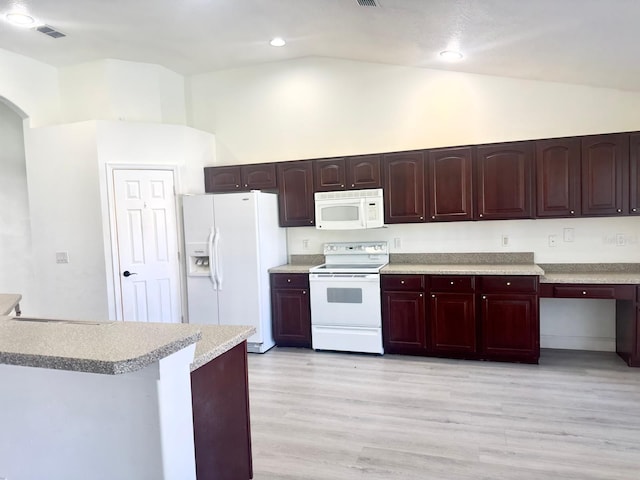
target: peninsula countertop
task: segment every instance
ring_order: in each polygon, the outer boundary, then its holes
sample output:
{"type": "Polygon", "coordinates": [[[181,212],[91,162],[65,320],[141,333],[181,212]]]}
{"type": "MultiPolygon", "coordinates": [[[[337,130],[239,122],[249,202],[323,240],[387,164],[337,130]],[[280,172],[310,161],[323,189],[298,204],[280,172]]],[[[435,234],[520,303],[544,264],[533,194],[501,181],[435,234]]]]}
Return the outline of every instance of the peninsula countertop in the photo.
{"type": "Polygon", "coordinates": [[[0,320],[0,363],[25,366],[105,374],[117,374],[133,372],[197,342],[194,360],[191,366],[191,371],[225,352],[246,339],[255,331],[253,327],[124,322],[89,322],[60,320],[17,318],[2,316],[0,320]]]}

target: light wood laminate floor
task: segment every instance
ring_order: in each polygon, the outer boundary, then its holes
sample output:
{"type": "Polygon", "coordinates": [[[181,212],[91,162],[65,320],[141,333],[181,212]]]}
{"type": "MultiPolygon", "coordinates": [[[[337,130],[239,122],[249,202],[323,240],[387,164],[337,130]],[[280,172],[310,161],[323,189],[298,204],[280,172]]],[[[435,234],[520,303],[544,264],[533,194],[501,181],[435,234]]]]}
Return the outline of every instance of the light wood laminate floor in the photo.
{"type": "Polygon", "coordinates": [[[276,348],[263,355],[249,354],[249,373],[254,474],[255,480],[286,479],[450,480],[515,479],[640,480],[640,369],[629,368],[613,353],[544,350],[539,365],[465,361],[386,355],[347,354],[276,348]]]}

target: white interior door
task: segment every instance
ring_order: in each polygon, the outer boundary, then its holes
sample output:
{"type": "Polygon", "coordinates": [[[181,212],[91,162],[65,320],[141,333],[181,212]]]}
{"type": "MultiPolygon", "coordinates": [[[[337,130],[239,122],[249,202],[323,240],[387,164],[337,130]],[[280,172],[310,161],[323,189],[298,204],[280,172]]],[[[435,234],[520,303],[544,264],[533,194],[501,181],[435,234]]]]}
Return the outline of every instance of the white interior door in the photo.
{"type": "Polygon", "coordinates": [[[117,246],[119,263],[119,280],[121,296],[121,319],[128,321],[163,322],[181,322],[181,312],[178,252],[178,242],[173,170],[141,170],[113,169],[113,186],[115,210],[117,246]]]}

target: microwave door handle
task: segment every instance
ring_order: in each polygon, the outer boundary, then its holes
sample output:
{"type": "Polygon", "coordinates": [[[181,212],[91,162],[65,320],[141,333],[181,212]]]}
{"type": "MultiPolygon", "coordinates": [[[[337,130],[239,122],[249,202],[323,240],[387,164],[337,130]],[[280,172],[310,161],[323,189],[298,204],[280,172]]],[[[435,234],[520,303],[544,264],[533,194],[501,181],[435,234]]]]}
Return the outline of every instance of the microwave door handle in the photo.
{"type": "Polygon", "coordinates": [[[364,198],[360,200],[360,211],[362,212],[361,219],[361,226],[366,229],[367,223],[367,217],[368,213],[367,206],[367,202],[364,198]]]}

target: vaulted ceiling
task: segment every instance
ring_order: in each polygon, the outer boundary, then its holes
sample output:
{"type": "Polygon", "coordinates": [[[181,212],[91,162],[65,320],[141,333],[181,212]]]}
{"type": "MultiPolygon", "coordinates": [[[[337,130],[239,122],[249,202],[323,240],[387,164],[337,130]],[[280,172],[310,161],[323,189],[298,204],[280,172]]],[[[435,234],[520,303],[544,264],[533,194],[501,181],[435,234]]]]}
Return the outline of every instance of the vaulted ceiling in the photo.
{"type": "Polygon", "coordinates": [[[355,0],[0,0],[0,13],[4,15],[17,3],[26,8],[36,19],[64,33],[66,37],[55,39],[34,30],[16,27],[0,20],[0,47],[57,66],[63,66],[105,58],[110,58],[158,64],[186,75],[292,58],[318,56],[542,80],[573,83],[640,91],[640,0],[359,0],[377,6],[362,6],[355,0]],[[437,53],[448,48],[458,48],[465,56],[461,62],[444,63],[437,53]],[[268,42],[274,36],[282,36],[288,43],[284,48],[271,47],[268,42]]]}

